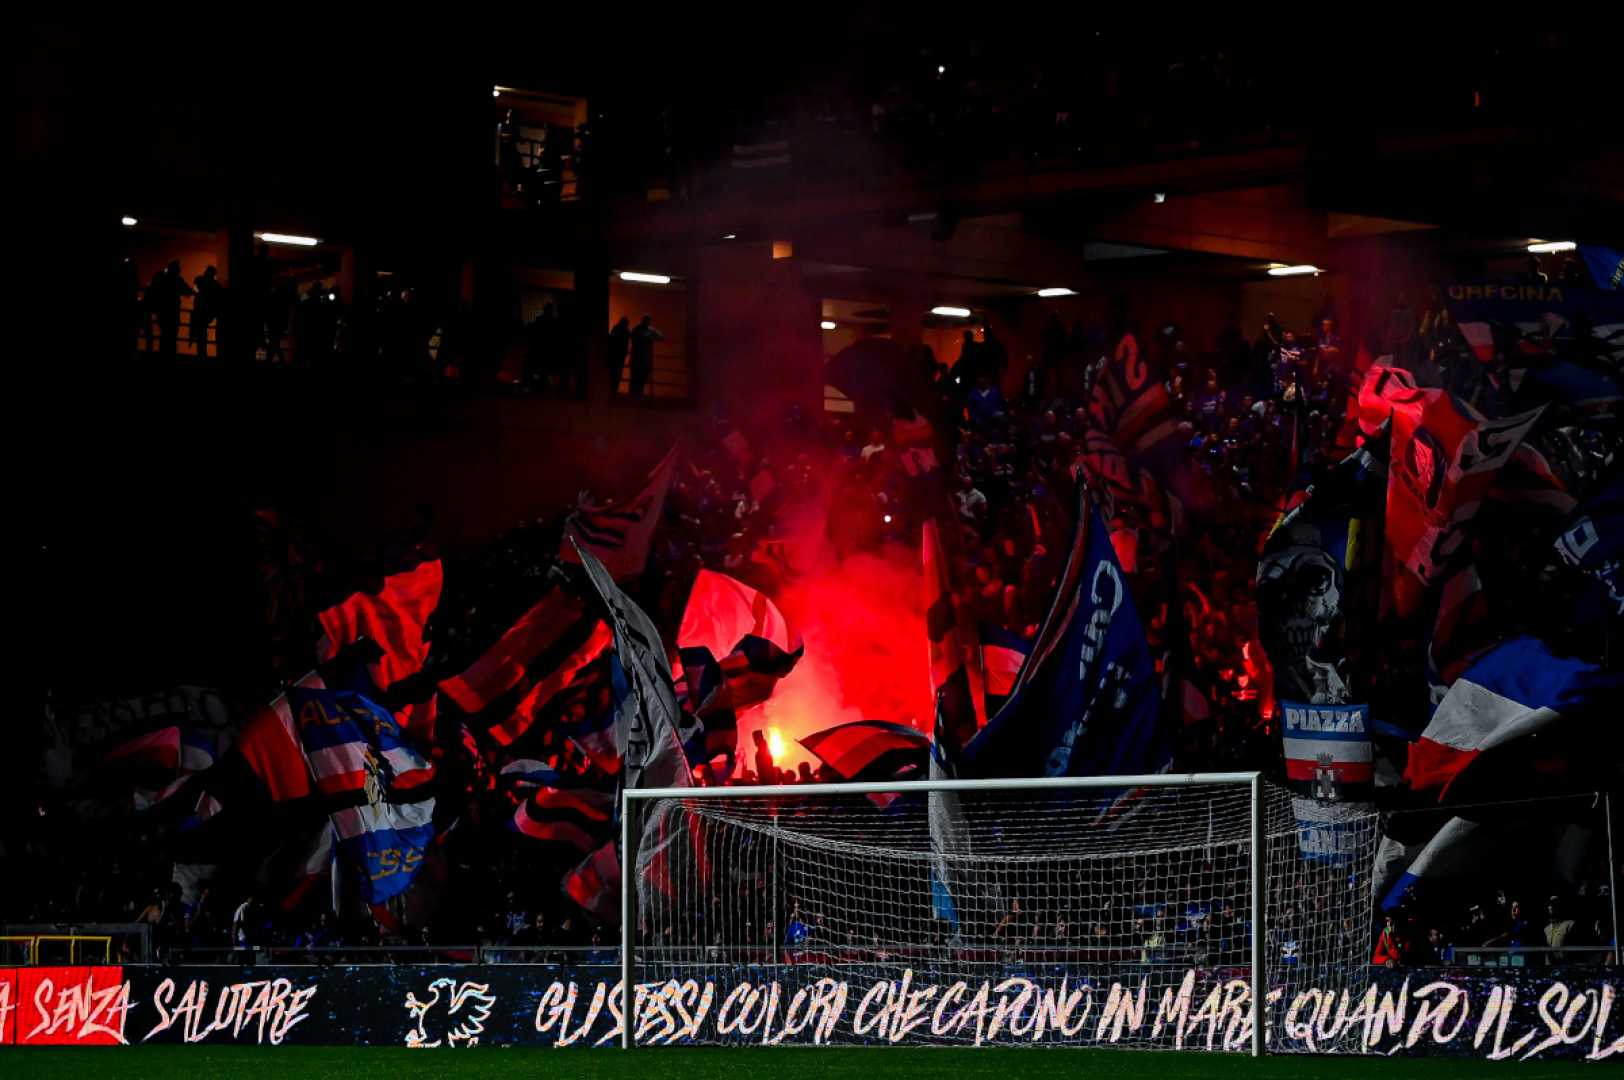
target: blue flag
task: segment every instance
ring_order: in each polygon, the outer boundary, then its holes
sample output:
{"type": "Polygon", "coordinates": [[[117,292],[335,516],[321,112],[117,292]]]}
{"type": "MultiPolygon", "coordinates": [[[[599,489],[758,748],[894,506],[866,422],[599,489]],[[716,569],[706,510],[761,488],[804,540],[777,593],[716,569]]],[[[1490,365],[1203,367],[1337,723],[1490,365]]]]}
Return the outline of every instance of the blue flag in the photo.
{"type": "Polygon", "coordinates": [[[392,713],[356,692],[293,688],[288,690],[288,701],[315,788],[328,802],[341,854],[358,872],[364,900],[375,905],[403,892],[415,876],[434,837],[432,784],[433,768],[403,737],[392,713]]]}
{"type": "Polygon", "coordinates": [[[1586,589],[1577,600],[1571,619],[1573,625],[1600,629],[1624,626],[1624,473],[1616,473],[1577,508],[1574,519],[1554,545],[1563,561],[1586,576],[1586,589]]]}
{"type": "Polygon", "coordinates": [[[1579,251],[1598,288],[1605,290],[1617,290],[1624,286],[1624,255],[1615,249],[1596,245],[1581,245],[1579,251]]]}
{"type": "Polygon", "coordinates": [[[1144,630],[1103,522],[1084,494],[1080,500],[1078,529],[1056,600],[1008,703],[963,749],[960,777],[1088,776],[1155,773],[1167,768],[1172,750],[1158,719],[1160,693],[1144,630]]]}

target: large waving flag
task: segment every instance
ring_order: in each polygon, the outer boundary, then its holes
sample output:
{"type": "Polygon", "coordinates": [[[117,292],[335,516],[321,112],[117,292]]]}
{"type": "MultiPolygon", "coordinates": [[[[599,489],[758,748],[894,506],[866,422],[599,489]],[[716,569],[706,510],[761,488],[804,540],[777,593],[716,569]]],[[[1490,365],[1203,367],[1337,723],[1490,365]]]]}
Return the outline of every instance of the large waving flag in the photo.
{"type": "Polygon", "coordinates": [[[701,568],[696,575],[677,634],[678,649],[707,648],[714,657],[725,657],[734,651],[745,638],[754,637],[769,642],[784,653],[798,653],[802,647],[800,639],[771,599],[763,593],[725,574],[701,568]]]}
{"type": "Polygon", "coordinates": [[[853,781],[905,779],[922,779],[927,775],[930,746],[929,737],[913,728],[896,723],[868,720],[860,720],[835,726],[798,739],[800,743],[843,779],[853,781]]]}
{"type": "Polygon", "coordinates": [[[959,775],[990,777],[1137,774],[1161,772],[1171,762],[1171,744],[1159,721],[1159,688],[1143,627],[1099,511],[1081,494],[1073,548],[1061,580],[1061,588],[1008,703],[963,749],[959,775]]]}
{"type": "Polygon", "coordinates": [[[612,792],[585,786],[567,776],[554,772],[542,775],[542,782],[516,810],[509,824],[511,829],[532,839],[568,845],[586,854],[603,842],[615,813],[615,798],[612,792]]]}
{"type": "Polygon", "coordinates": [[[674,671],[681,707],[699,720],[704,735],[687,746],[690,762],[697,766],[724,756],[729,774],[737,751],[737,713],[768,700],[779,681],[791,672],[805,650],[799,634],[794,632],[780,611],[764,593],[725,574],[700,569],[693,584],[677,635],[679,664],[674,671]]]}
{"type": "Polygon", "coordinates": [[[318,619],[324,634],[316,649],[319,661],[327,662],[346,646],[365,639],[375,642],[382,655],[368,667],[375,686],[382,690],[422,669],[430,648],[423,637],[427,621],[439,603],[443,585],[442,562],[431,559],[406,572],[387,576],[379,593],[356,592],[341,603],[319,613],[318,619]]]}
{"type": "Polygon", "coordinates": [[[354,692],[291,688],[287,694],[314,785],[327,802],[340,853],[356,871],[365,901],[377,905],[405,890],[419,870],[433,836],[432,766],[402,739],[399,724],[387,710],[354,692]]]}
{"type": "MultiPolygon", "coordinates": [[[[227,757],[245,767],[257,782],[263,796],[274,802],[286,802],[308,797],[311,793],[309,773],[286,690],[252,715],[242,729],[227,757]]],[[[204,821],[222,808],[221,797],[228,793],[215,790],[225,785],[206,781],[207,790],[200,799],[197,816],[204,821]]],[[[320,690],[325,684],[314,670],[298,681],[293,689],[320,690]]],[[[241,769],[229,769],[222,772],[239,774],[241,769]]]]}
{"type": "Polygon", "coordinates": [[[1589,322],[1592,334],[1603,343],[1602,351],[1617,359],[1624,347],[1619,331],[1624,329],[1624,301],[1617,290],[1617,262],[1600,248],[1593,259],[1589,251],[1582,249],[1599,289],[1576,287],[1560,282],[1537,282],[1524,279],[1462,281],[1445,284],[1449,312],[1479,361],[1492,364],[1501,355],[1514,367],[1548,355],[1555,343],[1570,339],[1582,320],[1589,322]]]}
{"type": "Polygon", "coordinates": [[[215,760],[215,741],[208,732],[192,727],[178,728],[171,778],[166,783],[155,786],[137,786],[132,793],[132,807],[138,811],[149,810],[165,804],[176,795],[190,786],[193,779],[213,765],[215,760]]]}
{"type": "Polygon", "coordinates": [[[464,712],[471,715],[483,711],[503,695],[522,685],[533,686],[543,682],[566,658],[571,657],[592,634],[597,616],[587,616],[584,602],[562,586],[554,586],[529,608],[503,635],[462,673],[441,682],[440,690],[464,712]]]}
{"type": "Polygon", "coordinates": [[[615,581],[635,579],[645,568],[654,532],[661,518],[665,501],[675,472],[680,449],[674,445],[650,474],[643,488],[629,502],[604,504],[590,502],[584,496],[566,523],[559,556],[568,562],[580,561],[577,550],[589,552],[604,566],[615,581]]]}
{"type": "Polygon", "coordinates": [[[995,715],[1003,706],[1013,692],[1021,670],[1032,648],[1031,642],[1000,626],[983,622],[979,628],[981,662],[988,715],[995,715]]]}
{"type": "Polygon", "coordinates": [[[616,844],[611,840],[598,848],[566,875],[563,881],[563,890],[572,900],[602,923],[613,926],[620,924],[620,865],[616,844]]]}
{"type": "Polygon", "coordinates": [[[1595,750],[1616,744],[1619,703],[1624,700],[1624,673],[1610,672],[1577,658],[1555,656],[1540,640],[1525,636],[1508,640],[1480,658],[1451,686],[1418,741],[1410,749],[1404,780],[1415,790],[1458,801],[1458,792],[1470,774],[1494,760],[1531,775],[1539,745],[1529,737],[1554,731],[1558,725],[1577,725],[1592,732],[1595,750]]]}
{"type": "Polygon", "coordinates": [[[1465,530],[1498,472],[1511,458],[1539,416],[1540,410],[1496,420],[1485,419],[1468,405],[1442,390],[1419,388],[1410,373],[1396,368],[1372,367],[1359,394],[1360,425],[1369,431],[1391,416],[1391,435],[1386,519],[1387,561],[1385,605],[1402,619],[1418,614],[1436,584],[1459,563],[1466,536],[1465,530]]]}
{"type": "Polygon", "coordinates": [[[685,720],[678,706],[666,652],[654,624],[644,612],[617,587],[608,569],[590,552],[580,547],[577,553],[613,634],[615,655],[625,679],[625,694],[616,702],[615,744],[622,761],[623,785],[630,787],[691,786],[692,778],[684,747],[700,733],[697,722],[685,720]]]}

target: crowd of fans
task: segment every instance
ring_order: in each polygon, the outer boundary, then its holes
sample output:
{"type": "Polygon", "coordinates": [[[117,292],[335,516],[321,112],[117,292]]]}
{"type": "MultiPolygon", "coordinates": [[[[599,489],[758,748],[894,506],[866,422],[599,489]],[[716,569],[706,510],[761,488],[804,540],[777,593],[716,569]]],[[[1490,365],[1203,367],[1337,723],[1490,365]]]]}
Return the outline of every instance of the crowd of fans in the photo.
{"type": "MultiPolygon", "coordinates": [[[[1006,349],[991,330],[966,334],[953,364],[921,357],[932,391],[922,409],[898,403],[890,416],[791,413],[780,420],[772,447],[763,450],[721,417],[699,435],[672,485],[639,597],[666,631],[680,618],[686,586],[700,566],[727,572],[772,593],[794,569],[773,550],[785,516],[824,499],[829,539],[841,554],[893,540],[910,542],[928,517],[957,522],[950,542],[957,607],[966,619],[1031,640],[1044,616],[1066,551],[1077,485],[1094,485],[1160,663],[1178,655],[1198,708],[1186,702],[1175,753],[1176,768],[1274,768],[1279,755],[1253,585],[1259,539],[1296,483],[1348,450],[1337,439],[1357,377],[1354,353],[1329,312],[1312,327],[1286,328],[1270,315],[1251,342],[1232,328],[1203,350],[1172,323],[1134,334],[1178,426],[1184,490],[1129,498],[1099,475],[1090,459],[1090,394],[1104,356],[1129,325],[1098,334],[1052,317],[1029,369],[1011,373],[1006,349]]],[[[72,865],[54,813],[19,854],[45,867],[19,919],[79,917],[149,923],[161,947],[352,947],[407,943],[368,918],[341,925],[317,903],[285,909],[263,884],[241,879],[184,891],[152,867],[72,865]]],[[[604,945],[604,931],[555,889],[565,865],[538,859],[501,830],[473,830],[446,857],[458,886],[411,944],[604,945]]],[[[1521,902],[1443,911],[1404,907],[1377,937],[1375,964],[1447,961],[1449,947],[1603,944],[1611,940],[1603,887],[1591,884],[1537,906],[1551,916],[1544,928],[1521,902]]],[[[526,592],[557,571],[557,520],[522,524],[465,559],[431,627],[440,676],[454,672],[524,610],[526,592]]],[[[1199,951],[1229,914],[1123,910],[1105,916],[1033,902],[1007,912],[994,937],[1033,948],[1102,936],[1100,948],[1199,951]]],[[[310,661],[299,631],[339,584],[312,547],[270,512],[262,517],[268,616],[279,624],[275,677],[292,678],[310,661]]],[[[1422,379],[1479,399],[1496,393],[1440,304],[1417,315],[1400,303],[1373,345],[1422,379]]],[[[442,738],[440,768],[473,791],[472,821],[501,822],[524,796],[497,783],[495,754],[442,738]]],[[[827,782],[834,775],[806,764],[783,770],[758,732],[731,783],[827,782]]],[[[300,337],[342,347],[342,304],[336,293],[311,291],[300,337]]],[[[567,393],[573,374],[550,359],[562,339],[556,325],[535,332],[529,377],[567,393]]],[[[547,725],[534,750],[549,767],[585,772],[593,766],[547,725]]],[[[188,289],[171,263],[146,290],[169,306],[188,289]]],[[[775,945],[782,911],[756,921],[743,944],[775,945]]],[[[289,300],[289,319],[266,315],[265,356],[281,348],[272,328],[301,323],[289,300]]],[[[700,927],[667,944],[718,946],[700,927]]],[[[413,300],[405,290],[385,297],[404,321],[413,300]]],[[[602,701],[566,698],[559,708],[584,714],[602,701]]],[[[803,943],[816,940],[816,915],[798,917],[803,943]]],[[[1274,931],[1283,958],[1297,946],[1284,924],[1274,931]]],[[[167,314],[156,318],[162,341],[179,333],[167,314]]],[[[420,549],[420,537],[409,537],[394,557],[420,549]]],[[[199,299],[212,287],[207,273],[194,282],[199,299]]],[[[760,885],[740,877],[741,895],[760,885]]],[[[848,950],[877,944],[840,940],[848,950]]]]}

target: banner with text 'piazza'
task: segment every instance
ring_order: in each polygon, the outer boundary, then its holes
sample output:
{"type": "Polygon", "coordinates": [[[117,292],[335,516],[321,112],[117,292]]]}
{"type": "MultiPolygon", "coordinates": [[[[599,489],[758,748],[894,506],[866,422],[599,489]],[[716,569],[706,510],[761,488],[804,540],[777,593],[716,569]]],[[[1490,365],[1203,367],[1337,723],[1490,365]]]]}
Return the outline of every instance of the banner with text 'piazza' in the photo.
{"type": "MultiPolygon", "coordinates": [[[[0,970],[0,1054],[31,1045],[250,1044],[271,1048],[290,1045],[391,1045],[437,1049],[500,1045],[571,1048],[618,1047],[622,1009],[618,975],[612,964],[412,967],[41,967],[0,970]]],[[[1094,971],[1069,965],[989,966],[985,979],[934,975],[927,966],[852,965],[842,979],[813,977],[794,966],[698,965],[690,978],[636,986],[635,1035],[640,1046],[730,1042],[741,1045],[1127,1045],[1192,1051],[1247,1052],[1250,1044],[1250,998],[1244,972],[1094,971]]],[[[1275,984],[1267,1000],[1267,1036],[1271,1052],[1471,1057],[1486,1060],[1569,1059],[1624,1062],[1624,1009],[1618,977],[1606,969],[1435,968],[1406,971],[1372,969],[1327,991],[1302,977],[1275,984]]]]}

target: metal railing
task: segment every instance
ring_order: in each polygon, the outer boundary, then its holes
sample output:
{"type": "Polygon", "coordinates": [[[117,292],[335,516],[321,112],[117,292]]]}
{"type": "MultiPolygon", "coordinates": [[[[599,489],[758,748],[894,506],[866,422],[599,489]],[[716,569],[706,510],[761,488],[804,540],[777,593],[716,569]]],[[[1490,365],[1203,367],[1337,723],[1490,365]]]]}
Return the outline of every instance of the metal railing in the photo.
{"type": "Polygon", "coordinates": [[[1450,951],[1450,958],[1444,962],[1444,966],[1490,967],[1571,966],[1616,966],[1618,949],[1612,945],[1565,945],[1559,947],[1543,946],[1479,947],[1455,946],[1450,951]]]}
{"type": "Polygon", "coordinates": [[[9,963],[15,961],[18,950],[23,954],[20,963],[24,966],[49,963],[86,964],[106,964],[127,960],[131,962],[150,962],[152,958],[152,926],[145,923],[86,923],[82,924],[16,924],[0,927],[0,958],[9,963]]]}
{"type": "Polygon", "coordinates": [[[423,965],[462,965],[480,963],[483,946],[476,944],[435,945],[221,946],[177,946],[164,951],[164,961],[170,963],[242,966],[273,964],[282,966],[325,965],[361,966],[410,964],[423,965]]]}

